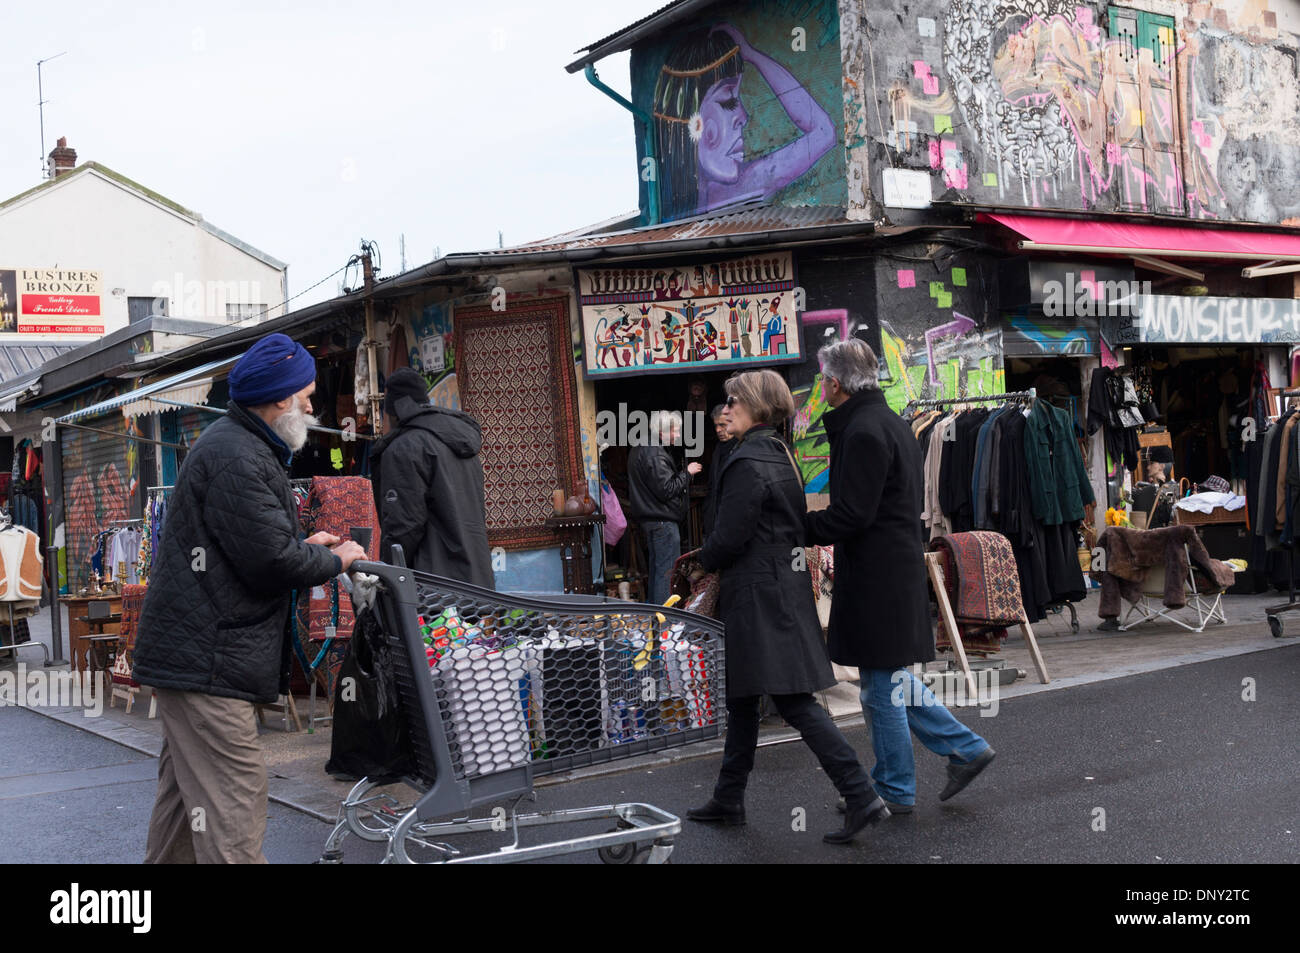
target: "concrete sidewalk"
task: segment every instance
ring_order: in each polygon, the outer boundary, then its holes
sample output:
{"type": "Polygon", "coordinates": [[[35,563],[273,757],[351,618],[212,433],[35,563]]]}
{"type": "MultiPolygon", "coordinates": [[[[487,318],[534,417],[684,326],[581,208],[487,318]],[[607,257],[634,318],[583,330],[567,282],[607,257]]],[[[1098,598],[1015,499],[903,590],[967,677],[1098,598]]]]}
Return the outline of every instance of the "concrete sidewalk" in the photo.
{"type": "MultiPolygon", "coordinates": [[[[1040,684],[1027,647],[1016,629],[998,657],[1025,674],[1016,683],[999,688],[998,700],[1055,690],[1210,660],[1293,645],[1300,634],[1300,617],[1287,624],[1293,635],[1274,639],[1267,625],[1263,609],[1286,601],[1286,593],[1223,597],[1228,624],[1212,624],[1203,634],[1191,633],[1163,620],[1128,632],[1098,632],[1096,608],[1099,596],[1095,590],[1078,606],[1079,633],[1071,632],[1069,611],[1055,614],[1033,626],[1051,681],[1040,684]]],[[[353,785],[330,778],[322,769],[329,756],[331,734],[328,724],[306,731],[307,699],[298,699],[299,716],[304,720],[304,731],[283,731],[283,718],[268,711],[260,736],[268,764],[271,799],[324,820],[334,820],[339,802],[353,785]]],[[[83,708],[36,708],[31,710],[88,731],[155,758],[161,748],[161,722],[147,717],[149,699],[143,693],[129,716],[121,708],[104,708],[101,717],[89,717],[83,708]]],[[[540,780],[541,786],[719,753],[723,744],[720,740],[540,780]]],[[[845,725],[862,724],[857,684],[843,681],[823,698],[832,714],[845,725]]],[[[766,722],[761,744],[780,744],[798,737],[777,717],[766,722]]],[[[49,610],[30,621],[31,636],[50,645],[49,610]]],[[[20,658],[31,670],[44,659],[39,650],[20,650],[20,658]]],[[[0,670],[15,667],[11,658],[0,659],[0,670]]],[[[317,715],[324,714],[324,699],[317,698],[317,715]]],[[[930,671],[945,667],[943,660],[929,665],[930,671]]]]}

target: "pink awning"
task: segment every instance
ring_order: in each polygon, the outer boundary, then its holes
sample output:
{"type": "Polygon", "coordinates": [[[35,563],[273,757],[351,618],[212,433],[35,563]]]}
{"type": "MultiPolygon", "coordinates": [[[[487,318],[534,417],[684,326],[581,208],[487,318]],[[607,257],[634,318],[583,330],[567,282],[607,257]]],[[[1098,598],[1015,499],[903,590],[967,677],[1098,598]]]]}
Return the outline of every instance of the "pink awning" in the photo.
{"type": "Polygon", "coordinates": [[[994,221],[1015,231],[1025,239],[1018,246],[1025,250],[1080,252],[1099,254],[1162,256],[1265,260],[1300,260],[1300,234],[1185,226],[1139,224],[1019,215],[981,213],[977,218],[982,221],[994,221]]]}

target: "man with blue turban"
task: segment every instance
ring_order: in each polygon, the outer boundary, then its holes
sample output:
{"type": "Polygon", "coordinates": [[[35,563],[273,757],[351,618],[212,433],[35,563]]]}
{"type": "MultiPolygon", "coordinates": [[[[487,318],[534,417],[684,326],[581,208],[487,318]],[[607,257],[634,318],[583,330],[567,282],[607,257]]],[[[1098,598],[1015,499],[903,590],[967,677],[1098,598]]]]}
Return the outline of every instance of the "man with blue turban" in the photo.
{"type": "Polygon", "coordinates": [[[290,592],[323,584],[366,554],[359,545],[322,532],[301,541],[288,472],[292,456],[306,444],[316,373],[315,361],[303,347],[278,332],[259,339],[230,370],[228,413],[205,430],[184,460],[171,498],[141,617],[132,670],[137,681],[155,688],[163,730],[157,795],[148,836],[145,863],[262,863],[268,789],[266,768],[257,736],[256,703],[272,703],[288,692],[290,592]]]}

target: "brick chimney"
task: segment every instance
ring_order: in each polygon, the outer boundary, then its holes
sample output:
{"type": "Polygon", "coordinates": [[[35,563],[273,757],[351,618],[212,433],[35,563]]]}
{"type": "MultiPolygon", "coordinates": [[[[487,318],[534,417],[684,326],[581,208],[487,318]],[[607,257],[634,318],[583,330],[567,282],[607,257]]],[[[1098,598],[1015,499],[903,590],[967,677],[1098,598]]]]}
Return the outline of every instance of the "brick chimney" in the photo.
{"type": "Polygon", "coordinates": [[[49,168],[51,172],[51,177],[57,178],[58,176],[70,171],[75,167],[77,154],[75,150],[67,146],[66,137],[60,137],[57,141],[56,147],[49,153],[49,168]]]}

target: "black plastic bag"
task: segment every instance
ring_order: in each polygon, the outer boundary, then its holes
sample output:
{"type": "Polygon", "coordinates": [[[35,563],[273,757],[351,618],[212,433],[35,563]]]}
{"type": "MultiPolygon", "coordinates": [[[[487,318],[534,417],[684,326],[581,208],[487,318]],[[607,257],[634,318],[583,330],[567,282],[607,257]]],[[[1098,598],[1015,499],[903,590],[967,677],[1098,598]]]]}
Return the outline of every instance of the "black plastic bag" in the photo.
{"type": "Polygon", "coordinates": [[[385,640],[378,619],[371,608],[358,610],[348,652],[338,676],[332,726],[331,754],[324,770],[336,778],[354,781],[364,777],[381,784],[393,783],[414,772],[415,767],[388,644],[385,640]]]}

